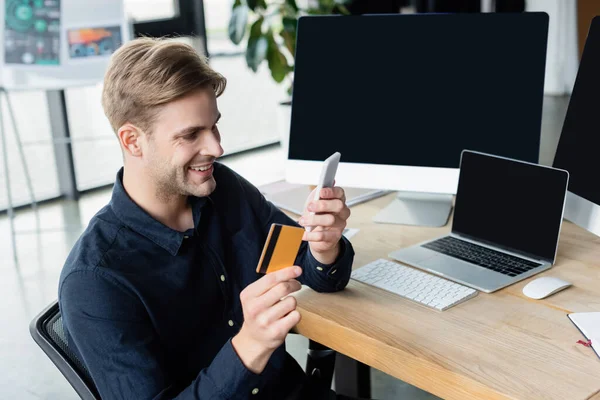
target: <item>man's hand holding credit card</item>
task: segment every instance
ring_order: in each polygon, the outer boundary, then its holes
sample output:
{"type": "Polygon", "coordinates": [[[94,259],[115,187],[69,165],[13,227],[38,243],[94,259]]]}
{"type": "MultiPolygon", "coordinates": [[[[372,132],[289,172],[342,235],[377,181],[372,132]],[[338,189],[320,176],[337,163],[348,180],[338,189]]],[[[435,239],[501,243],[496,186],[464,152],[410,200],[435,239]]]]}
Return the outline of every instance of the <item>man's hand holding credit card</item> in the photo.
{"type": "Polygon", "coordinates": [[[302,269],[297,266],[281,269],[265,275],[245,288],[240,294],[240,298],[244,319],[243,325],[237,335],[232,338],[231,342],[234,349],[242,362],[247,369],[256,374],[260,374],[264,369],[274,351],[283,344],[288,333],[301,319],[300,313],[296,309],[296,298],[288,295],[301,289],[301,284],[296,280],[302,273],[302,269]]]}

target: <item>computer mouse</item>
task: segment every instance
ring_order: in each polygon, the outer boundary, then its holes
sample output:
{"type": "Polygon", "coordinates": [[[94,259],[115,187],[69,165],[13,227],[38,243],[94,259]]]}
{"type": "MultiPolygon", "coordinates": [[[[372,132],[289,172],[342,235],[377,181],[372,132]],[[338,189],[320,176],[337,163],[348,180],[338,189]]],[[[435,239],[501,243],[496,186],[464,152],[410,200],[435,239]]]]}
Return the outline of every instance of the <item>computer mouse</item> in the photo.
{"type": "Polygon", "coordinates": [[[534,299],[542,299],[548,296],[566,288],[572,284],[561,279],[554,277],[540,277],[530,282],[524,286],[523,290],[523,294],[528,297],[534,299]]]}

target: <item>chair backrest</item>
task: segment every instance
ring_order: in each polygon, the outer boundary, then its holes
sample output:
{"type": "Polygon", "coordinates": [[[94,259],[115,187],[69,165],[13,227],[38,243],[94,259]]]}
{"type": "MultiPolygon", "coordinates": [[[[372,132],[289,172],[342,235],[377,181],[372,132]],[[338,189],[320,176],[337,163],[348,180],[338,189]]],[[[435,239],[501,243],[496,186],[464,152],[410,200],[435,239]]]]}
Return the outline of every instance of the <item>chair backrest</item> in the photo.
{"type": "Polygon", "coordinates": [[[87,400],[96,400],[100,398],[88,370],[75,354],[69,347],[63,328],[61,316],[57,300],[51,304],[37,316],[33,320],[30,324],[30,332],[34,340],[65,377],[82,399],[87,400]]]}

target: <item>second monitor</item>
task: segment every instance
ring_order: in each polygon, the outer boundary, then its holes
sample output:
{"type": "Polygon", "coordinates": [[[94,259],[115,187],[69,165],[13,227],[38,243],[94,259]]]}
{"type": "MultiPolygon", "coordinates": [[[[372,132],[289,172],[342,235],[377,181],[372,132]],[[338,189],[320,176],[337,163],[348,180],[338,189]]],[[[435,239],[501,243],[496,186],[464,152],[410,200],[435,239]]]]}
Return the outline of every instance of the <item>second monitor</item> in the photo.
{"type": "MultiPolygon", "coordinates": [[[[408,198],[418,199],[408,219],[400,222],[424,225],[445,225],[451,206],[451,195],[456,192],[460,154],[466,148],[531,162],[538,162],[548,22],[546,13],[523,13],[519,14],[468,14],[337,16],[302,17],[299,21],[295,65],[291,126],[286,178],[290,182],[312,184],[323,159],[337,150],[344,155],[336,179],[340,186],[383,189],[410,192],[408,198]],[[419,209],[424,197],[430,199],[428,207],[419,209]],[[429,220],[440,209],[438,221],[429,220]],[[440,203],[440,197],[430,194],[447,194],[440,203]]],[[[399,210],[393,209],[386,218],[396,218],[399,210]]]]}
{"type": "Polygon", "coordinates": [[[598,73],[600,66],[600,17],[595,17],[592,21],[583,52],[576,80],[571,95],[553,165],[554,167],[568,170],[570,174],[569,189],[565,211],[565,218],[595,234],[600,236],[600,187],[598,183],[600,140],[598,133],[600,125],[600,116],[598,110],[598,99],[600,95],[600,77],[598,73]]]}

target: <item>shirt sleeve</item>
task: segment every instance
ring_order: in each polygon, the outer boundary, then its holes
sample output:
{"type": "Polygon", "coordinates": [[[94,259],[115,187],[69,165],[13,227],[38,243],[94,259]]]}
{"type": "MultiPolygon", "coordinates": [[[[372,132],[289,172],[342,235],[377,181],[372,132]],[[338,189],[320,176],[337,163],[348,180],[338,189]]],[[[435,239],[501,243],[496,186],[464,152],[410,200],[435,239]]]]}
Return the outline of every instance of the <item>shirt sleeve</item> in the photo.
{"type": "Polygon", "coordinates": [[[210,365],[201,371],[188,387],[175,390],[173,377],[169,377],[165,368],[164,351],[143,306],[135,296],[124,288],[113,278],[95,270],[76,270],[65,277],[59,288],[59,304],[68,341],[87,367],[102,398],[121,399],[248,399],[253,391],[258,391],[269,382],[265,373],[258,375],[251,372],[244,366],[229,340],[221,349],[210,365]]]}
{"type": "MultiPolygon", "coordinates": [[[[296,264],[303,268],[303,273],[299,278],[300,282],[319,292],[332,292],[342,290],[348,284],[352,270],[352,266],[355,253],[351,244],[343,235],[340,241],[340,251],[338,257],[334,263],[328,265],[322,264],[315,259],[311,252],[307,242],[303,242],[296,259],[296,264]]],[[[267,200],[261,192],[243,177],[239,176],[240,181],[245,192],[258,219],[262,224],[261,228],[266,238],[272,223],[295,226],[301,226],[267,200]]]]}

